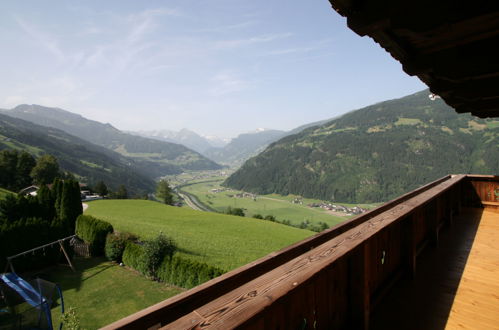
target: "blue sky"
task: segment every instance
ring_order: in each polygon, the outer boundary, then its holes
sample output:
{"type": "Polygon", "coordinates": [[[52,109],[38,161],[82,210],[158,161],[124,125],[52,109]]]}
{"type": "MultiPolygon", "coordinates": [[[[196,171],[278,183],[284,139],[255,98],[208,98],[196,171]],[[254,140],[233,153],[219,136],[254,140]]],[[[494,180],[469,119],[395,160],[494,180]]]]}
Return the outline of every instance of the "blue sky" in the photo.
{"type": "Polygon", "coordinates": [[[328,0],[252,0],[102,1],[13,1],[0,2],[0,108],[11,108],[22,103],[59,107],[102,122],[109,122],[119,129],[134,130],[189,128],[201,134],[229,137],[261,127],[288,130],[307,123],[332,117],[377,102],[406,95],[424,89],[425,85],[416,78],[407,76],[399,63],[370,39],[360,37],[347,28],[345,19],[332,10],[328,0]]]}

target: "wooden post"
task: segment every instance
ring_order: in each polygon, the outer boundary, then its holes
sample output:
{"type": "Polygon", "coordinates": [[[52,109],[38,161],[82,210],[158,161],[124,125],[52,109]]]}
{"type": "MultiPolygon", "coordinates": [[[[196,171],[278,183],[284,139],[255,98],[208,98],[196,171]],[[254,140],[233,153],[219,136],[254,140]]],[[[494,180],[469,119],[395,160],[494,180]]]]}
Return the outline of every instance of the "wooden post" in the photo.
{"type": "Polygon", "coordinates": [[[425,216],[427,217],[429,226],[429,230],[428,235],[429,233],[429,239],[431,243],[434,247],[438,247],[439,232],[438,219],[437,209],[436,205],[436,201],[432,201],[425,205],[425,216]]]}
{"type": "Polygon", "coordinates": [[[60,240],[59,239],[59,244],[70,266],[73,271],[74,273],[75,271],[75,269],[65,249],[62,243],[64,241],[60,240]]]}
{"type": "Polygon", "coordinates": [[[407,218],[403,220],[403,242],[402,240],[403,248],[403,263],[406,270],[406,274],[410,279],[414,279],[416,275],[416,260],[417,256],[416,237],[415,238],[416,232],[415,228],[416,226],[416,219],[414,213],[411,213],[407,218]]]}
{"type": "Polygon", "coordinates": [[[369,327],[370,305],[370,292],[369,281],[371,277],[368,256],[368,242],[365,242],[355,250],[350,257],[350,284],[349,289],[350,293],[349,324],[348,329],[354,329],[367,330],[369,327]]]}

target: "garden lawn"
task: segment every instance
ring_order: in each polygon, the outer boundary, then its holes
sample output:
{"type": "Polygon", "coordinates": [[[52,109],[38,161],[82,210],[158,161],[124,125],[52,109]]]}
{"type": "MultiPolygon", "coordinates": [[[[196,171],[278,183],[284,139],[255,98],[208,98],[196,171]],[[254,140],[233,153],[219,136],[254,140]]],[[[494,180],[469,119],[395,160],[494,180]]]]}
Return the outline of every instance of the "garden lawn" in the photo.
{"type": "MultiPolygon", "coordinates": [[[[71,307],[75,307],[83,329],[97,329],[131,314],[184,291],[183,289],[152,281],[134,271],[107,261],[103,258],[79,259],[73,261],[77,271],[73,272],[68,266],[58,266],[44,271],[38,275],[42,278],[59,284],[63,292],[66,311],[71,307]]],[[[58,329],[62,310],[57,306],[52,309],[54,328],[58,329]]]]}
{"type": "Polygon", "coordinates": [[[138,235],[143,239],[154,238],[161,232],[175,240],[179,248],[179,253],[186,257],[217,267],[227,271],[245,264],[314,234],[313,232],[268,221],[245,217],[240,217],[216,213],[196,211],[191,209],[168,206],[157,202],[142,200],[100,200],[87,203],[89,206],[85,213],[106,221],[110,222],[116,231],[127,231],[138,235]]]}

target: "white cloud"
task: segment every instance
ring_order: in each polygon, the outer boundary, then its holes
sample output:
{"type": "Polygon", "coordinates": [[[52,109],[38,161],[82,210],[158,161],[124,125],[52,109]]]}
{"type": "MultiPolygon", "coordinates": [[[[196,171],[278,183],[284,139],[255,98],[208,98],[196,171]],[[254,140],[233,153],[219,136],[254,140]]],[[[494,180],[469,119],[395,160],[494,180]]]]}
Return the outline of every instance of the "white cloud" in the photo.
{"type": "Polygon", "coordinates": [[[297,53],[306,53],[318,49],[315,47],[298,47],[296,48],[291,48],[275,50],[267,52],[266,54],[271,55],[283,55],[297,53]]]}
{"type": "Polygon", "coordinates": [[[220,41],[216,42],[215,47],[223,49],[228,48],[234,48],[246,46],[254,44],[271,42],[275,40],[287,38],[293,35],[290,33],[284,33],[280,34],[270,34],[252,37],[243,39],[225,40],[220,41]]]}
{"type": "Polygon", "coordinates": [[[243,29],[248,27],[256,25],[258,22],[254,20],[244,22],[235,24],[224,25],[213,27],[204,28],[195,30],[194,32],[227,32],[235,30],[243,29]]]}
{"type": "Polygon", "coordinates": [[[65,60],[66,57],[64,53],[61,49],[58,42],[55,37],[45,32],[42,32],[40,28],[36,27],[25,21],[19,17],[14,17],[14,18],[23,31],[29,35],[33,39],[42,47],[53,55],[59,60],[65,60]]]}
{"type": "Polygon", "coordinates": [[[211,81],[212,85],[208,93],[214,96],[219,96],[228,94],[236,92],[240,92],[249,88],[252,84],[251,82],[240,78],[233,74],[228,72],[221,72],[212,77],[211,81]]]}

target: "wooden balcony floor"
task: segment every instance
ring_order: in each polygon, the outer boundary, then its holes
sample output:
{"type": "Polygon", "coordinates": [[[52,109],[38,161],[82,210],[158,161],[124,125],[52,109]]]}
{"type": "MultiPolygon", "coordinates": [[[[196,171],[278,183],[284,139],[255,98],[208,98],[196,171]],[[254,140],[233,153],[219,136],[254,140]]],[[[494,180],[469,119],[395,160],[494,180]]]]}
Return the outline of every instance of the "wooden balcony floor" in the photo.
{"type": "Polygon", "coordinates": [[[371,329],[499,329],[499,213],[478,209],[466,209],[455,219],[452,227],[442,228],[438,248],[428,246],[418,258],[415,280],[405,279],[398,282],[389,293],[380,302],[371,315],[371,329]]]}

